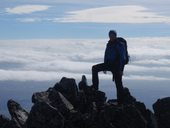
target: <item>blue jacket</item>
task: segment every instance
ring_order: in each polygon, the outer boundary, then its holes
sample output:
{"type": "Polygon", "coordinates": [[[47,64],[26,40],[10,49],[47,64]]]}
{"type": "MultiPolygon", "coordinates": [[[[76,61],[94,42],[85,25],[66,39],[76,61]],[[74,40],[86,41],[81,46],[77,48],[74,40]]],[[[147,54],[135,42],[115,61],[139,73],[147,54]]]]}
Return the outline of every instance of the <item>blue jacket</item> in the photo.
{"type": "Polygon", "coordinates": [[[124,47],[121,43],[117,42],[115,42],[113,43],[109,41],[107,44],[105,52],[104,61],[104,63],[115,63],[116,65],[116,69],[117,67],[119,71],[123,71],[124,70],[125,58],[125,51],[124,47]]]}

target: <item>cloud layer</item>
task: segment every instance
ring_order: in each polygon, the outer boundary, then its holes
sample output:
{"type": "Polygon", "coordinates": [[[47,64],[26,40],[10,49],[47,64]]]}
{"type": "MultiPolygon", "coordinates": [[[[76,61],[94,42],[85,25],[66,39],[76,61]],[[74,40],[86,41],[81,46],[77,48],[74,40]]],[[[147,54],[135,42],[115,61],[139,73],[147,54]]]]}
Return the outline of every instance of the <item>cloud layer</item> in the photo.
{"type": "Polygon", "coordinates": [[[56,22],[86,22],[105,23],[163,23],[169,23],[170,21],[170,17],[164,16],[159,15],[142,6],[134,5],[127,5],[123,6],[114,6],[104,7],[94,8],[82,10],[68,12],[68,14],[62,18],[56,18],[56,22]]]}
{"type": "MultiPolygon", "coordinates": [[[[68,40],[0,40],[1,47],[0,48],[0,73],[1,75],[0,80],[14,80],[25,81],[30,80],[39,81],[54,80],[63,76],[74,77],[80,79],[81,75],[85,74],[90,80],[91,76],[91,68],[94,64],[103,62],[103,56],[107,39],[98,40],[92,39],[94,40],[88,39],[84,40],[78,39],[72,40],[66,39],[68,40]]],[[[169,63],[170,65],[170,48],[169,41],[170,43],[170,38],[127,38],[128,43],[129,51],[131,58],[130,64],[125,67],[124,79],[131,80],[169,80],[170,72],[169,63]]],[[[101,79],[110,79],[112,75],[104,75],[101,73],[100,75],[101,79]]]]}
{"type": "MultiPolygon", "coordinates": [[[[117,5],[113,6],[108,6],[92,8],[77,10],[78,9],[73,9],[65,12],[61,15],[57,17],[55,16],[57,15],[53,15],[55,10],[55,14],[57,11],[58,13],[57,6],[54,6],[53,9],[44,13],[45,17],[41,17],[41,15],[30,15],[26,17],[20,17],[16,18],[18,21],[23,22],[37,22],[41,21],[56,22],[61,22],[68,23],[72,22],[87,23],[170,23],[170,17],[168,16],[161,15],[151,10],[146,7],[138,5],[123,5],[115,6],[117,5]]],[[[30,14],[34,12],[44,11],[49,9],[52,6],[44,5],[22,5],[18,6],[9,8],[5,8],[5,12],[9,13],[10,14],[20,14],[18,15],[25,14],[30,14]]]]}
{"type": "Polygon", "coordinates": [[[5,9],[7,13],[14,14],[27,14],[31,13],[36,12],[47,10],[50,6],[44,5],[20,5],[22,6],[18,6],[11,8],[7,8],[5,9]]]}

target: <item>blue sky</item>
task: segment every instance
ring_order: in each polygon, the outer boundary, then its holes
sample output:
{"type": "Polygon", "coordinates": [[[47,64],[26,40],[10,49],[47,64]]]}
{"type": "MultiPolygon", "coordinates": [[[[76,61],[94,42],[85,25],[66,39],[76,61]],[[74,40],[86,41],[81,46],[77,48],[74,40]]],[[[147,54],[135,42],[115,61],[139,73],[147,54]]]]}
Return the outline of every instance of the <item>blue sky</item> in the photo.
{"type": "Polygon", "coordinates": [[[162,37],[170,35],[170,11],[169,6],[170,2],[166,0],[157,1],[153,0],[148,1],[146,0],[141,1],[125,0],[114,1],[110,0],[103,1],[99,0],[85,0],[87,1],[79,0],[64,0],[60,1],[52,0],[31,0],[27,1],[19,0],[0,0],[0,39],[40,39],[77,38],[103,38],[107,37],[107,32],[111,29],[116,29],[120,36],[129,37],[162,37]]]}

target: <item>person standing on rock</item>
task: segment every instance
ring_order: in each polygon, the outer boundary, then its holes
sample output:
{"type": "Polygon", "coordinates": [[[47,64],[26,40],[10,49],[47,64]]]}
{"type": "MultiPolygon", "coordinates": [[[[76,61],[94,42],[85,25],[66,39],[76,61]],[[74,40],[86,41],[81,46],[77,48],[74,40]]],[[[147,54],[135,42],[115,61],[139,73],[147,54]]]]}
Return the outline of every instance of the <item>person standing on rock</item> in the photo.
{"type": "Polygon", "coordinates": [[[118,102],[121,102],[123,97],[123,89],[122,78],[125,62],[125,50],[121,43],[120,44],[117,38],[117,34],[116,31],[112,30],[110,30],[109,35],[109,40],[106,47],[104,58],[104,63],[100,63],[92,66],[92,89],[97,90],[98,90],[99,80],[98,76],[98,72],[103,71],[106,75],[106,71],[111,71],[113,75],[113,81],[115,80],[116,87],[117,91],[117,98],[118,102]]]}

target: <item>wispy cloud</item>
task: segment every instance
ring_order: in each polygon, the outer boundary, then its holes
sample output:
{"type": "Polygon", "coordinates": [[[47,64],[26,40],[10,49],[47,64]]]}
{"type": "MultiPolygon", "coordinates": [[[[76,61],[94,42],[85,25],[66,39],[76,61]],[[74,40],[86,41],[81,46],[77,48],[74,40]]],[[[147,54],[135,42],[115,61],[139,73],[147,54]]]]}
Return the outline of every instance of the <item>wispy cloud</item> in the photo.
{"type": "Polygon", "coordinates": [[[87,22],[106,23],[169,23],[170,21],[170,17],[164,16],[159,15],[146,8],[142,6],[134,5],[126,5],[124,6],[114,6],[104,7],[94,8],[82,10],[72,11],[70,13],[69,11],[67,15],[61,18],[57,18],[53,21],[58,22],[87,22]]]}
{"type": "Polygon", "coordinates": [[[44,11],[50,8],[50,6],[44,5],[20,5],[22,6],[18,6],[11,8],[7,8],[4,10],[8,13],[13,14],[27,14],[35,12],[44,11]]]}
{"type": "Polygon", "coordinates": [[[40,18],[18,18],[17,20],[21,22],[39,22],[43,20],[40,18]]]}

